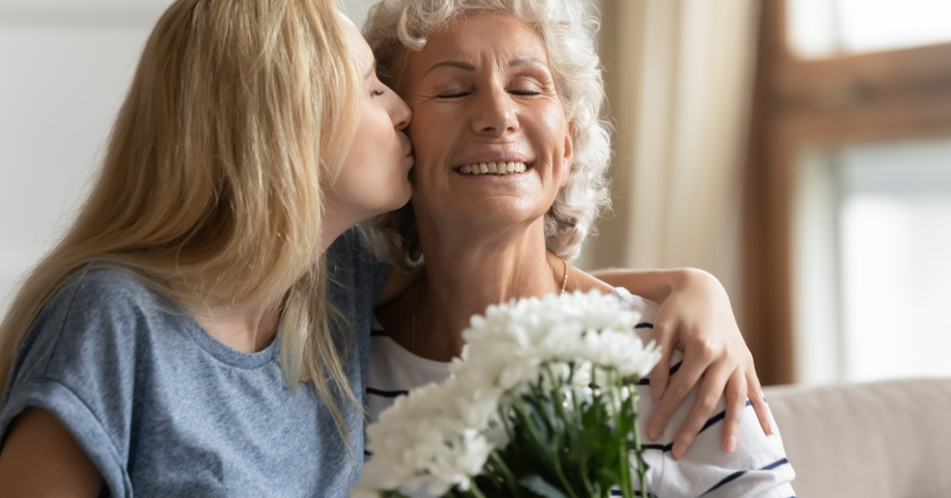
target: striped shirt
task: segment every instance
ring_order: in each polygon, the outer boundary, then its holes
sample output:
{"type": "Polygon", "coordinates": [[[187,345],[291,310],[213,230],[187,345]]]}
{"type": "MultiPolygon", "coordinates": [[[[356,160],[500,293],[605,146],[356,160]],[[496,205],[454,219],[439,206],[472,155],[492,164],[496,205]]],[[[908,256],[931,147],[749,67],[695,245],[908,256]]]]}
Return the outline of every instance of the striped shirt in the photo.
{"type": "MultiPolygon", "coordinates": [[[[658,441],[644,440],[644,457],[649,467],[646,477],[650,495],[662,498],[675,497],[765,497],[788,498],[795,495],[791,483],[795,474],[785,454],[781,438],[777,430],[770,436],[765,435],[749,402],[745,409],[735,452],[727,454],[721,446],[725,402],[723,398],[682,459],[676,461],[671,454],[674,438],[694,403],[698,390],[696,386],[680,405],[658,441]]],[[[433,382],[441,382],[449,376],[449,364],[419,357],[401,347],[377,327],[371,339],[370,365],[365,398],[369,423],[375,422],[381,412],[391,405],[396,397],[404,395],[411,389],[433,382]]],[[[613,292],[628,308],[642,313],[642,320],[634,329],[645,342],[650,340],[658,305],[619,288],[613,292]]],[[[648,379],[643,379],[637,387],[639,396],[638,413],[641,433],[646,435],[646,422],[658,402],[650,396],[648,379]]],[[[673,351],[671,374],[678,369],[683,356],[680,351],[673,351]]],[[[412,497],[426,497],[426,493],[414,493],[412,497]]]]}

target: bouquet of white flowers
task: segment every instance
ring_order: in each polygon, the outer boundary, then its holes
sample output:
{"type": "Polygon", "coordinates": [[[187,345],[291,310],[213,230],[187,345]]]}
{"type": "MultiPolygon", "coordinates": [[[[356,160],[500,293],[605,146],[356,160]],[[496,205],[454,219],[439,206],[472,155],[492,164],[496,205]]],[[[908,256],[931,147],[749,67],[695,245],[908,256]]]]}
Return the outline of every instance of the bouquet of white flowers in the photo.
{"type": "Polygon", "coordinates": [[[640,314],[623,309],[617,297],[594,291],[587,294],[580,293],[524,299],[488,308],[484,317],[474,316],[464,335],[467,344],[461,356],[451,366],[452,376],[443,383],[424,386],[397,400],[367,431],[372,457],[363,468],[363,481],[354,488],[353,497],[403,497],[404,493],[424,489],[431,495],[455,497],[606,497],[616,488],[626,497],[634,496],[632,472],[638,473],[641,496],[647,496],[637,421],[635,384],[658,362],[661,355],[653,343],[645,346],[634,331],[640,314]]]}

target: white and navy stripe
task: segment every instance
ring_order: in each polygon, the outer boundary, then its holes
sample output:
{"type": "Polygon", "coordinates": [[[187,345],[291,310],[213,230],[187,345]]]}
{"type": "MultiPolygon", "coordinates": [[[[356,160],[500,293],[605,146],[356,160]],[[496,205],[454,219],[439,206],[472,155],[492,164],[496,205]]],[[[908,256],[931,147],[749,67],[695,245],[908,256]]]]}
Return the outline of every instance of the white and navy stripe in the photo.
{"type": "MultiPolygon", "coordinates": [[[[736,450],[732,455],[721,448],[722,422],[726,417],[722,398],[716,413],[704,424],[684,458],[677,460],[672,457],[673,439],[695,401],[696,387],[679,406],[659,441],[644,443],[644,456],[649,466],[647,477],[650,497],[768,497],[783,498],[796,497],[790,483],[795,475],[787,458],[778,433],[768,437],[763,433],[751,403],[747,401],[736,450]]],[[[399,346],[380,329],[372,333],[369,377],[367,381],[366,402],[369,422],[375,421],[382,410],[390,406],[396,398],[419,386],[444,380],[449,375],[448,364],[417,357],[399,346]]],[[[650,339],[657,305],[618,289],[615,294],[632,309],[641,312],[645,320],[634,328],[645,341],[650,339]]],[[[657,403],[649,394],[650,379],[643,379],[638,383],[641,432],[646,431],[647,415],[657,403]]],[[[671,376],[681,367],[682,354],[675,351],[672,356],[671,376]]]]}

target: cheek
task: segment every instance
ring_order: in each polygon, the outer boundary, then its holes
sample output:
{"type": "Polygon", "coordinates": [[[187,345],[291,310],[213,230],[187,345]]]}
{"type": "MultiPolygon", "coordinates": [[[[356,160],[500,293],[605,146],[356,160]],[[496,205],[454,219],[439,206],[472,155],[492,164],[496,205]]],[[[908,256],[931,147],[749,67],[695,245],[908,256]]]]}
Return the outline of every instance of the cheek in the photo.
{"type": "Polygon", "coordinates": [[[540,116],[540,133],[545,134],[546,140],[549,144],[552,160],[563,167],[563,177],[560,182],[562,186],[566,185],[570,168],[570,159],[573,152],[570,142],[570,132],[567,120],[560,106],[553,106],[549,110],[540,116]]]}
{"type": "Polygon", "coordinates": [[[375,112],[364,109],[357,129],[358,139],[354,141],[354,146],[366,148],[371,147],[375,144],[384,144],[391,140],[390,136],[394,134],[394,130],[389,123],[388,114],[379,110],[375,112]]]}
{"type": "Polygon", "coordinates": [[[559,106],[551,105],[540,116],[540,125],[543,131],[549,135],[554,142],[553,145],[559,149],[564,149],[564,142],[563,138],[567,135],[568,131],[567,121],[564,113],[559,106]]]}
{"type": "Polygon", "coordinates": [[[414,118],[411,122],[407,130],[413,149],[414,154],[418,158],[427,155],[430,149],[430,141],[433,139],[434,133],[426,127],[426,123],[422,120],[417,120],[414,113],[414,118]]]}
{"type": "Polygon", "coordinates": [[[399,132],[395,129],[386,113],[367,117],[361,121],[357,131],[358,136],[354,141],[352,146],[358,150],[358,154],[366,160],[364,169],[371,169],[377,165],[383,168],[397,169],[403,154],[404,146],[399,136],[399,132]]]}
{"type": "Polygon", "coordinates": [[[434,109],[430,106],[413,108],[413,116],[408,129],[416,157],[430,157],[437,154],[446,149],[454,141],[453,136],[456,128],[455,124],[461,121],[450,111],[448,105],[441,113],[439,109],[434,109]]]}

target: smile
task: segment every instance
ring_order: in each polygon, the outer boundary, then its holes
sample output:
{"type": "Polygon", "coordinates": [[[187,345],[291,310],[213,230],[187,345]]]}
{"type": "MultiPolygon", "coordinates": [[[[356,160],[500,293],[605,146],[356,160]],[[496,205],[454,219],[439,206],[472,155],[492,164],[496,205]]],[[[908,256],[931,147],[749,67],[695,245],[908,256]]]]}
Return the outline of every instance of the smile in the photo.
{"type": "Polygon", "coordinates": [[[487,174],[496,175],[506,175],[517,174],[525,172],[527,168],[526,164],[522,162],[516,162],[511,161],[507,162],[484,162],[464,165],[455,169],[456,172],[465,175],[483,175],[487,174]]]}

